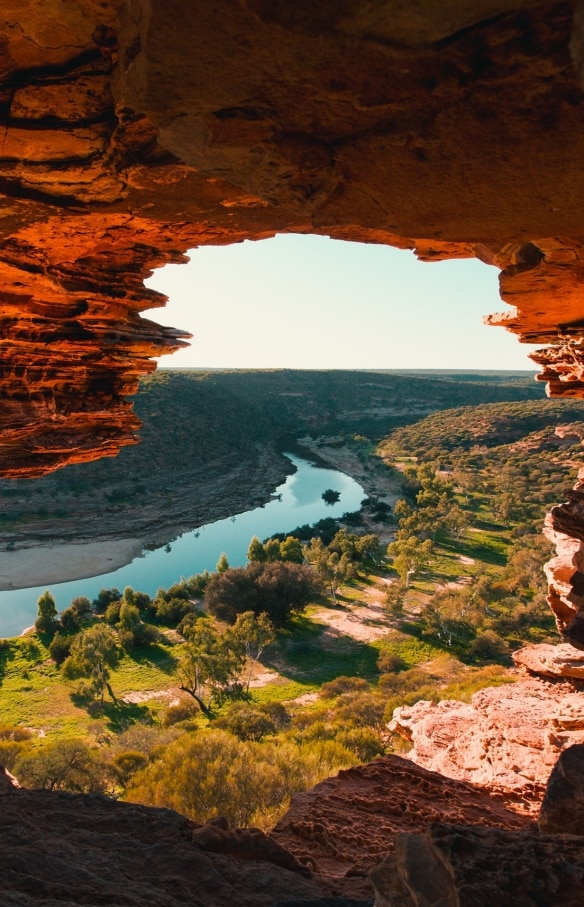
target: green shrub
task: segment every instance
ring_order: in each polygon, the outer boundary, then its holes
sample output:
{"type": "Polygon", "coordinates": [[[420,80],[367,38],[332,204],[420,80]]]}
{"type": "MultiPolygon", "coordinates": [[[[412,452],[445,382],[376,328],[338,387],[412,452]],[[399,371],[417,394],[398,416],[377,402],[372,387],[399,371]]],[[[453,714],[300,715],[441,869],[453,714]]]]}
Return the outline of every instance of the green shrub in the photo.
{"type": "Polygon", "coordinates": [[[97,597],[93,600],[92,605],[94,611],[99,614],[105,613],[109,605],[112,603],[120,600],[122,596],[121,592],[116,588],[109,589],[101,589],[97,597]]]}
{"type": "Polygon", "coordinates": [[[71,646],[74,639],[70,636],[66,636],[57,631],[49,646],[49,653],[51,657],[59,667],[63,663],[70,654],[71,646]]]}
{"type": "Polygon", "coordinates": [[[83,740],[69,738],[47,742],[35,749],[23,752],[16,761],[14,771],[21,784],[29,788],[43,788],[49,790],[67,790],[75,792],[102,792],[106,786],[102,769],[97,758],[97,754],[91,750],[83,740]]]}
{"type": "Polygon", "coordinates": [[[166,728],[183,721],[190,720],[196,717],[199,712],[199,708],[194,700],[183,697],[179,702],[169,706],[165,712],[162,721],[163,726],[166,728]]]}
{"type": "Polygon", "coordinates": [[[241,702],[237,702],[232,704],[227,713],[215,722],[213,726],[225,729],[241,740],[259,741],[266,736],[274,734],[277,730],[277,724],[271,717],[267,709],[241,702]]]}
{"type": "Polygon", "coordinates": [[[385,649],[380,652],[377,663],[379,671],[384,674],[397,673],[408,669],[408,663],[399,655],[389,650],[385,649]]]}
{"type": "Polygon", "coordinates": [[[368,687],[368,682],[363,678],[344,676],[340,676],[331,681],[323,683],[319,694],[322,699],[333,699],[346,693],[367,691],[368,687]]]}
{"type": "Polygon", "coordinates": [[[148,758],[144,753],[134,750],[127,750],[114,757],[112,763],[115,774],[122,787],[126,787],[134,774],[145,767],[148,763],[148,758]]]}

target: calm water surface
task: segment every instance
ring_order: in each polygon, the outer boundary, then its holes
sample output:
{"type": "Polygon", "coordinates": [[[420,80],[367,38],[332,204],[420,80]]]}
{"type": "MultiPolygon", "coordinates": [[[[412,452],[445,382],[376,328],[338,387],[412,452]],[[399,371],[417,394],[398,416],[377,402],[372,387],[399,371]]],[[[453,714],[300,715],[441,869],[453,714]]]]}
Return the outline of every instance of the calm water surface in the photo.
{"type": "MultiPolygon", "coordinates": [[[[73,598],[83,595],[93,600],[102,588],[131,586],[137,590],[153,595],[159,587],[167,588],[182,577],[214,569],[222,552],[226,553],[230,566],[245,566],[248,544],[254,535],[262,539],[280,532],[287,532],[301,525],[314,523],[325,517],[341,517],[344,513],[358,510],[366,494],[355,480],[335,470],[320,468],[292,454],[286,454],[297,469],[275,492],[280,497],[261,507],[198,528],[179,537],[166,548],[144,553],[130,564],[113,572],[86,579],[49,586],[60,610],[66,609],[73,598]],[[322,494],[329,487],[341,493],[337,504],[327,505],[322,499],[322,494]]],[[[33,624],[37,615],[36,601],[47,586],[0,593],[0,637],[14,636],[33,624]]]]}

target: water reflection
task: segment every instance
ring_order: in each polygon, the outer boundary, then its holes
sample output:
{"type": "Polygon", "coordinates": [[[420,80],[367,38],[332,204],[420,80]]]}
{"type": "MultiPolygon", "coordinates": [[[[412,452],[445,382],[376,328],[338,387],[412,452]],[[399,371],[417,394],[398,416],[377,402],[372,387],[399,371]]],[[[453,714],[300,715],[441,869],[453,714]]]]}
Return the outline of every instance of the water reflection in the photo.
{"type": "MultiPolygon", "coordinates": [[[[146,552],[126,566],[109,573],[86,579],[49,585],[59,609],[65,609],[74,597],[84,595],[93,600],[103,587],[116,587],[121,590],[128,585],[153,595],[160,586],[166,588],[179,579],[207,570],[214,570],[221,553],[225,552],[231,566],[244,566],[250,539],[255,535],[262,539],[279,532],[288,532],[300,525],[312,524],[325,517],[341,517],[344,513],[357,510],[366,494],[355,480],[335,470],[322,468],[291,454],[286,454],[298,470],[276,489],[273,500],[261,507],[198,528],[181,536],[163,548],[146,552]],[[328,487],[341,493],[338,503],[329,505],[322,498],[322,494],[328,487]]],[[[36,620],[36,601],[46,586],[0,593],[0,637],[16,635],[36,620]]]]}

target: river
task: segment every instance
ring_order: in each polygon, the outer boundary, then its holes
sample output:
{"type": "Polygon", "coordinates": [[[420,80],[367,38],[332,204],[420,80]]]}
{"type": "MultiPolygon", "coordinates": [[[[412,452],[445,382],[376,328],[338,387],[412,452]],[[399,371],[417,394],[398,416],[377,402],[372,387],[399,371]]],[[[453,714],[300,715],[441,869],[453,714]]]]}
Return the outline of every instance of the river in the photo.
{"type": "MultiPolygon", "coordinates": [[[[313,524],[326,517],[338,517],[358,509],[366,495],[362,487],[353,479],[337,470],[321,468],[292,454],[286,454],[297,470],[274,492],[275,498],[265,505],[198,528],[182,535],[165,548],[145,552],[126,566],[109,573],[86,579],[49,585],[59,610],[65,609],[76,596],[86,596],[93,600],[102,588],[122,588],[129,586],[152,595],[161,587],[167,588],[182,577],[187,577],[206,570],[214,570],[221,553],[225,552],[230,566],[245,566],[248,545],[254,535],[262,539],[281,532],[288,532],[300,525],[313,524]],[[328,487],[340,493],[338,503],[326,504],[321,495],[328,487]]],[[[15,636],[34,623],[37,615],[37,599],[47,586],[36,586],[32,588],[0,592],[0,637],[15,636]]]]}

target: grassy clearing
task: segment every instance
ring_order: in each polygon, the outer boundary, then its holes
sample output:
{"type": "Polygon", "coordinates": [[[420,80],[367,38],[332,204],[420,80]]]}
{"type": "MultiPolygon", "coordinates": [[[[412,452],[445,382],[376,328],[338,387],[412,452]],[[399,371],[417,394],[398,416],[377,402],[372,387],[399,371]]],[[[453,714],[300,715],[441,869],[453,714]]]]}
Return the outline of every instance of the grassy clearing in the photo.
{"type": "Polygon", "coordinates": [[[416,666],[441,656],[444,650],[433,643],[420,639],[413,635],[400,631],[394,631],[384,639],[374,644],[378,652],[386,651],[402,659],[408,668],[416,666]]]}
{"type": "Polygon", "coordinates": [[[264,662],[267,667],[277,671],[286,679],[300,681],[316,689],[339,676],[359,676],[373,680],[378,674],[376,663],[378,652],[372,645],[362,643],[306,616],[294,617],[289,629],[279,634],[278,645],[267,650],[264,662]]]}
{"type": "Polygon", "coordinates": [[[96,722],[116,732],[124,729],[131,723],[154,720],[156,713],[164,709],[165,703],[153,703],[133,705],[121,702],[122,698],[130,693],[174,688],[176,684],[174,673],[175,655],[165,647],[155,646],[125,654],[112,672],[111,685],[118,699],[118,704],[107,703],[103,713],[97,703],[88,703],[86,699],[78,694],[79,681],[66,681],[50,657],[47,646],[36,636],[11,639],[8,648],[2,649],[2,670],[0,674],[0,723],[20,725],[40,730],[43,734],[57,737],[72,736],[94,736],[96,722]]]}

